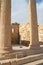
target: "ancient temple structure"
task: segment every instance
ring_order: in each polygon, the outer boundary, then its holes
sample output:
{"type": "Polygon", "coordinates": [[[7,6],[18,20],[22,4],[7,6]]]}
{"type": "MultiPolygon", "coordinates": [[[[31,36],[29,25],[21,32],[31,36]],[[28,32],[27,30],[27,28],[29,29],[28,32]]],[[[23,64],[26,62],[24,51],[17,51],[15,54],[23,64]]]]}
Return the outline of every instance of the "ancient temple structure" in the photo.
{"type": "MultiPolygon", "coordinates": [[[[11,43],[11,0],[0,0],[0,19],[1,17],[0,22],[0,51],[1,55],[4,53],[8,53],[12,50],[11,43]]],[[[36,49],[40,48],[38,37],[38,29],[37,22],[37,18],[36,5],[36,0],[29,0],[30,14],[30,25],[31,29],[30,34],[30,42],[29,49],[36,49]]]]}

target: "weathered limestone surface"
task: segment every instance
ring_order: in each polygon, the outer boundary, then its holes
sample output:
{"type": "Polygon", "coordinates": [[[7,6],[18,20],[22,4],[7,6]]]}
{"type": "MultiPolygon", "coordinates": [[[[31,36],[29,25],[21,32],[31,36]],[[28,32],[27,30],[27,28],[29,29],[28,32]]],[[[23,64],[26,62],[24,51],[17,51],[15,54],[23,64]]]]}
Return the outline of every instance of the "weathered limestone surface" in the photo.
{"type": "Polygon", "coordinates": [[[6,51],[6,53],[10,51],[11,49],[11,0],[1,0],[1,16],[0,29],[0,53],[5,53],[6,51]]]}
{"type": "Polygon", "coordinates": [[[38,28],[37,23],[37,19],[36,6],[36,0],[29,0],[29,4],[30,10],[29,8],[30,12],[29,11],[30,15],[30,25],[31,29],[30,34],[30,44],[29,48],[39,48],[40,47],[39,43],[38,34],[38,28]]]}
{"type": "Polygon", "coordinates": [[[15,58],[3,60],[0,60],[0,65],[21,65],[22,63],[22,65],[26,63],[32,63],[33,60],[35,63],[36,59],[38,62],[39,58],[41,60],[43,60],[43,54],[39,54],[35,55],[28,56],[21,58],[16,58],[18,59],[15,58]]]}
{"type": "MultiPolygon", "coordinates": [[[[25,41],[21,44],[28,45],[30,44],[26,42],[28,41],[29,43],[30,41],[30,29],[31,31],[30,27],[30,23],[28,23],[21,25],[19,28],[19,33],[21,37],[21,41],[25,41]]],[[[37,25],[38,27],[38,35],[39,41],[40,43],[38,44],[43,44],[43,25],[37,25]]]]}
{"type": "Polygon", "coordinates": [[[1,17],[1,0],[0,1],[0,19],[1,17]]]}
{"type": "Polygon", "coordinates": [[[39,32],[39,41],[42,42],[43,42],[43,25],[40,25],[38,29],[40,30],[38,30],[39,32]]]}
{"type": "Polygon", "coordinates": [[[30,39],[30,25],[31,24],[27,23],[25,24],[24,24],[19,27],[19,31],[21,39],[21,44],[25,45],[29,45],[30,41],[29,43],[30,39]]]}
{"type": "Polygon", "coordinates": [[[5,63],[0,64],[2,65],[11,65],[11,63],[9,62],[5,63]]]}

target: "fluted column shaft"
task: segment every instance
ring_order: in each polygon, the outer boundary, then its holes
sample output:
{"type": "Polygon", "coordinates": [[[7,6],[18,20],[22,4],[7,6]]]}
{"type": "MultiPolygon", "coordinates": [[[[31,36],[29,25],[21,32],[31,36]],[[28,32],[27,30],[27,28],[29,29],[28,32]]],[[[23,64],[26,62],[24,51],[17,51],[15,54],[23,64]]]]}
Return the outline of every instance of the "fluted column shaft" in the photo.
{"type": "Polygon", "coordinates": [[[1,0],[0,1],[0,20],[1,18],[1,0]]]}
{"type": "Polygon", "coordinates": [[[1,0],[1,16],[0,29],[0,53],[3,53],[5,51],[6,52],[10,50],[11,50],[11,0],[1,0]]]}
{"type": "Polygon", "coordinates": [[[30,10],[29,8],[30,12],[29,11],[30,15],[30,25],[31,29],[30,34],[30,43],[29,47],[31,48],[35,48],[39,47],[39,43],[38,34],[38,26],[37,21],[37,17],[36,4],[36,0],[29,0],[29,4],[30,10]]]}

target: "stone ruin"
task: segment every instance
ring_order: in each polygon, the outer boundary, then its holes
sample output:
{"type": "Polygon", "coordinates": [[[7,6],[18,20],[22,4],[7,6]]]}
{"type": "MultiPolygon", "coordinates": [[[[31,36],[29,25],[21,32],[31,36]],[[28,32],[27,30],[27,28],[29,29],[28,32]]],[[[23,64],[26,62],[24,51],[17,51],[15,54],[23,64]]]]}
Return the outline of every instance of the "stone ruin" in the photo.
{"type": "MultiPolygon", "coordinates": [[[[30,24],[28,23],[22,24],[24,25],[20,25],[17,23],[12,23],[12,36],[11,34],[12,38],[12,43],[14,43],[14,45],[17,44],[21,45],[20,44],[20,39],[21,39],[21,44],[27,46],[30,44],[30,24]],[[14,30],[13,31],[13,29],[14,29],[14,30]],[[20,38],[20,37],[21,37],[21,38],[20,38]]],[[[38,33],[39,37],[38,35],[39,39],[39,43],[41,44],[42,43],[43,45],[43,25],[38,25],[38,33]]]]}
{"type": "MultiPolygon", "coordinates": [[[[18,54],[17,52],[12,49],[12,45],[11,45],[11,36],[13,36],[12,32],[11,32],[11,27],[13,27],[11,26],[11,0],[0,0],[0,65],[20,65],[20,64],[27,63],[27,62],[30,62],[35,60],[42,59],[43,58],[43,54],[34,55],[34,54],[36,54],[36,53],[42,53],[43,52],[43,49],[40,47],[40,44],[39,44],[39,38],[38,38],[38,26],[37,26],[37,11],[36,11],[36,0],[29,0],[29,9],[30,11],[29,11],[29,15],[30,15],[30,43],[28,48],[28,50],[24,50],[23,52],[19,52],[18,54]],[[34,56],[32,56],[31,57],[27,55],[30,55],[33,54],[34,56]],[[23,58],[19,59],[19,57],[23,57],[23,58]],[[27,57],[26,57],[27,56],[27,57]],[[25,58],[24,58],[25,57],[25,58]]],[[[15,31],[13,30],[13,32],[15,31]]],[[[12,41],[14,41],[12,40],[12,41]]],[[[16,26],[15,26],[16,27],[16,26]]],[[[18,28],[18,27],[17,27],[18,28]]],[[[18,33],[17,33],[18,34],[18,33]]],[[[16,36],[16,35],[15,35],[16,36]]],[[[17,38],[16,38],[17,39],[17,38]]],[[[19,50],[20,51],[20,50],[19,50]]]]}

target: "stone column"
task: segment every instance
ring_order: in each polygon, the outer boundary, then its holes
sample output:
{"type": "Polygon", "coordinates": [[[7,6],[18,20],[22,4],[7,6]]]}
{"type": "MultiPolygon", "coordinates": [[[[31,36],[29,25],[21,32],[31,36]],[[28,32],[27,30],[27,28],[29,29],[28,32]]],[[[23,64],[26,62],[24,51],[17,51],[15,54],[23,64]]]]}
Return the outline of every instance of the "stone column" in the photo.
{"type": "Polygon", "coordinates": [[[30,43],[29,47],[31,50],[31,48],[35,49],[40,47],[39,43],[38,34],[38,29],[37,18],[36,5],[36,0],[29,0],[29,5],[30,9],[29,7],[30,13],[29,11],[30,17],[30,25],[31,29],[30,34],[30,43]]]}
{"type": "Polygon", "coordinates": [[[0,29],[0,53],[6,53],[10,52],[11,48],[12,50],[11,45],[11,0],[1,0],[1,16],[0,29]]]}
{"type": "Polygon", "coordinates": [[[0,1],[0,20],[1,18],[1,0],[0,1]]]}

